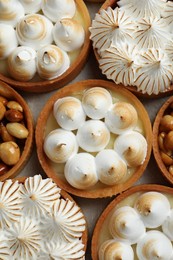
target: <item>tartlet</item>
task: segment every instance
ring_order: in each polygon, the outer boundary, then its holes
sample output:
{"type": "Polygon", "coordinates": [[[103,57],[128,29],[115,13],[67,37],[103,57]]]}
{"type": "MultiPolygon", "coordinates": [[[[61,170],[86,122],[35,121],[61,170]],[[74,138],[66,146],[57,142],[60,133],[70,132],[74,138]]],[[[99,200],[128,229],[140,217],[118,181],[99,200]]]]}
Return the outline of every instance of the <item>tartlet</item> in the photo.
{"type": "Polygon", "coordinates": [[[172,130],[168,128],[167,130],[167,125],[171,124],[172,115],[171,114],[172,110],[171,105],[173,101],[173,97],[170,97],[170,98],[166,100],[166,102],[162,105],[157,114],[153,125],[153,151],[156,162],[161,172],[166,179],[172,184],[173,184],[173,176],[171,172],[172,158],[172,149],[171,147],[167,147],[167,145],[168,141],[170,146],[171,144],[170,139],[165,138],[168,133],[172,131],[172,130]],[[165,145],[165,140],[166,142],[166,148],[165,145]]]}
{"type": "Polygon", "coordinates": [[[53,79],[47,80],[42,78],[42,79],[36,74],[32,80],[24,82],[19,80],[17,80],[9,76],[7,73],[6,65],[1,64],[1,70],[0,79],[14,87],[16,89],[29,92],[35,92],[37,93],[48,92],[63,86],[63,85],[67,83],[75,77],[80,72],[84,65],[88,56],[90,47],[89,33],[88,29],[90,25],[91,22],[89,13],[87,8],[84,2],[83,1],[75,0],[76,7],[76,11],[74,16],[73,18],[79,22],[83,26],[85,35],[85,40],[82,46],[76,50],[71,53],[71,64],[70,66],[64,73],[57,77],[53,79]]]}
{"type": "MultiPolygon", "coordinates": [[[[152,137],[151,124],[147,113],[143,106],[140,102],[133,94],[117,85],[117,86],[110,82],[101,80],[86,80],[65,87],[55,93],[48,101],[39,115],[36,127],[36,142],[38,158],[42,167],[46,174],[50,177],[63,189],[77,196],[91,198],[108,197],[119,193],[131,186],[143,173],[149,160],[151,152],[151,141],[152,137]],[[98,168],[100,164],[99,162],[104,155],[100,152],[105,151],[104,148],[110,150],[111,158],[115,159],[116,155],[120,151],[118,147],[122,147],[123,134],[114,134],[110,131],[117,131],[117,129],[109,131],[102,119],[97,119],[87,120],[89,117],[78,122],[82,126],[78,128],[76,136],[76,130],[73,131],[58,129],[59,127],[53,115],[53,106],[55,112],[62,99],[64,98],[68,99],[68,97],[82,99],[83,93],[88,93],[87,90],[94,91],[94,87],[99,87],[108,93],[113,98],[113,102],[120,100],[129,103],[129,106],[136,110],[138,115],[136,130],[142,133],[142,137],[145,136],[144,147],[142,145],[142,151],[146,152],[145,159],[136,166],[127,167],[127,162],[120,160],[119,162],[120,157],[123,156],[123,148],[121,149],[122,155],[117,155],[120,169],[123,167],[125,174],[123,179],[123,174],[120,170],[120,176],[118,175],[121,180],[117,179],[116,184],[112,185],[112,183],[107,184],[99,182],[98,179],[95,163],[95,156],[100,154],[97,158],[98,168]],[[83,160],[82,167],[84,170],[87,166],[89,161],[90,170],[85,173],[89,177],[84,180],[89,181],[89,185],[83,181],[74,187],[74,183],[69,183],[70,178],[72,182],[77,182],[81,177],[77,169],[81,168],[78,163],[81,159],[83,160]],[[51,158],[50,149],[54,147],[54,139],[58,140],[60,138],[62,143],[58,145],[59,141],[57,141],[57,151],[64,151],[66,156],[67,156],[64,162],[60,156],[56,156],[54,152],[51,158]],[[95,134],[91,134],[91,138],[87,131],[91,128],[95,131],[97,139],[93,139],[95,134]],[[118,151],[113,151],[113,144],[117,136],[122,137],[117,139],[116,146],[118,151]],[[100,146],[99,138],[104,131],[103,146],[100,146]],[[131,172],[130,176],[126,175],[130,170],[131,172]],[[59,137],[62,131],[62,138],[59,137]],[[73,172],[72,167],[76,167],[73,172]],[[75,137],[78,139],[76,144],[75,137]],[[144,148],[147,143],[146,151],[144,148]],[[111,133],[111,139],[108,138],[111,133]],[[72,158],[69,158],[69,153],[72,158]],[[57,100],[56,106],[54,105],[57,100]],[[79,148],[79,153],[77,153],[78,149],[79,148]],[[73,177],[70,177],[72,173],[73,177]]],[[[59,115],[63,122],[63,113],[59,112],[59,115]]],[[[135,136],[134,131],[129,130],[133,137],[135,136]]],[[[110,174],[114,172],[114,168],[110,168],[111,173],[110,174]]],[[[112,112],[107,116],[112,118],[112,112]]],[[[74,112],[67,109],[69,114],[74,112]]],[[[102,112],[106,109],[105,102],[104,104],[104,109],[102,112]]],[[[128,141],[128,131],[126,137],[128,141]]]]}
{"type": "Polygon", "coordinates": [[[100,216],[95,227],[92,238],[92,260],[109,259],[114,256],[125,259],[153,259],[155,255],[159,259],[171,259],[173,251],[172,246],[172,236],[170,235],[172,224],[172,201],[173,189],[165,186],[152,184],[145,185],[141,185],[133,187],[124,192],[113,200],[106,208],[100,216]]]}
{"type": "MultiPolygon", "coordinates": [[[[111,39],[112,35],[110,30],[110,36],[107,43],[103,36],[103,42],[102,40],[101,44],[107,46],[108,50],[104,51],[103,49],[102,54],[102,58],[101,60],[100,51],[95,47],[93,47],[96,59],[100,63],[99,65],[102,70],[103,74],[105,74],[106,75],[108,79],[115,80],[119,77],[120,72],[114,73],[113,68],[111,65],[111,63],[113,67],[113,64],[114,60],[121,59],[121,54],[122,56],[122,65],[124,61],[128,63],[129,60],[129,66],[128,64],[126,65],[130,68],[133,63],[134,56],[132,48],[131,49],[126,51],[126,45],[125,47],[120,45],[121,46],[117,46],[118,51],[113,49],[116,47],[116,42],[112,43],[113,48],[108,48],[108,43],[111,39]],[[113,56],[115,52],[117,52],[117,56],[113,56]],[[108,64],[110,61],[110,69],[108,65],[108,64]],[[109,74],[108,70],[110,70],[109,74]],[[114,76],[113,74],[115,74],[115,78],[114,76]]],[[[153,53],[151,55],[146,52],[145,52],[140,55],[142,56],[136,58],[136,66],[140,67],[138,69],[137,67],[138,74],[136,77],[136,84],[138,84],[138,91],[136,86],[131,85],[131,81],[130,80],[129,84],[125,82],[121,82],[125,88],[126,88],[134,93],[138,96],[141,96],[149,98],[155,98],[164,96],[169,95],[172,93],[173,89],[172,84],[167,89],[162,92],[162,87],[158,81],[156,85],[154,82],[150,82],[154,86],[152,90],[155,89],[160,88],[161,92],[155,93],[150,93],[150,89],[147,93],[146,89],[141,87],[141,83],[149,81],[148,76],[149,72],[146,72],[148,68],[144,68],[144,71],[141,70],[141,68],[147,60],[149,67],[152,59],[154,56],[154,59],[159,60],[159,57],[153,53]],[[142,61],[143,55],[145,55],[144,59],[142,61]],[[138,61],[140,60],[140,66],[139,66],[138,61]],[[143,62],[143,65],[141,65],[141,61],[143,62]],[[148,61],[147,59],[149,57],[148,61]]],[[[122,10],[123,10],[121,15],[119,17],[116,22],[121,22],[122,24],[122,34],[120,31],[118,39],[119,38],[123,37],[125,31],[127,38],[128,39],[123,39],[128,43],[130,43],[132,39],[134,33],[132,32],[132,28],[134,32],[135,31],[137,27],[144,26],[144,32],[148,26],[144,24],[146,23],[150,24],[150,19],[157,23],[157,17],[152,16],[154,17],[153,18],[149,17],[146,18],[146,21],[144,21],[145,19],[141,20],[141,25],[139,26],[135,25],[135,23],[129,22],[127,18],[132,16],[132,12],[131,14],[130,12],[134,4],[122,1],[120,1],[119,0],[121,8],[123,6],[122,10]],[[126,16],[122,13],[127,11],[128,15],[126,16]],[[124,7],[125,3],[127,6],[126,11],[124,7]],[[129,14],[128,11],[128,7],[129,9],[129,14]]],[[[108,31],[110,27],[106,26],[105,27],[106,22],[114,24],[113,23],[113,11],[111,15],[111,11],[107,8],[111,8],[114,9],[119,6],[118,5],[118,1],[116,0],[108,0],[104,2],[99,11],[98,14],[100,14],[100,12],[104,10],[108,10],[110,17],[104,17],[103,20],[105,19],[105,23],[103,26],[104,29],[108,31]]],[[[172,75],[170,73],[169,66],[166,68],[168,69],[167,74],[167,80],[172,81],[172,75]]],[[[153,25],[153,28],[158,28],[163,26],[162,24],[158,26],[153,25]]],[[[139,30],[139,36],[137,32],[137,38],[141,37],[140,33],[143,29],[142,27],[141,31],[139,30]]],[[[163,31],[164,34],[164,30],[161,29],[161,31],[159,34],[161,38],[164,39],[161,36],[163,31]]],[[[98,35],[103,35],[103,33],[101,33],[101,28],[100,31],[98,29],[98,35]]],[[[96,37],[96,42],[99,41],[99,37],[96,37]]],[[[143,40],[143,45],[147,42],[143,40]]],[[[130,73],[128,69],[128,73],[132,75],[134,73],[130,73]]],[[[151,52],[155,49],[150,48],[151,52]]],[[[134,12],[138,12],[135,9],[134,7],[134,11],[134,12]]],[[[141,11],[141,12],[145,12],[147,10],[143,11],[145,10],[141,11]]],[[[165,64],[167,64],[168,66],[168,64],[167,60],[165,64]]],[[[123,67],[121,68],[120,66],[120,70],[124,68],[123,67]]],[[[168,50],[169,48],[169,42],[168,44],[168,50]]],[[[163,56],[161,59],[163,60],[163,56]]],[[[160,75],[160,73],[157,74],[160,75]]],[[[99,22],[99,17],[98,20],[99,22]]],[[[100,21],[101,23],[101,18],[100,21]]],[[[153,43],[154,45],[154,40],[153,43]]],[[[156,43],[158,42],[157,40],[156,43]]],[[[155,81],[156,82],[157,78],[155,81]]]]}
{"type": "MultiPolygon", "coordinates": [[[[28,135],[26,139],[25,139],[23,143],[21,141],[21,151],[20,158],[16,164],[9,167],[9,170],[4,173],[2,172],[0,177],[0,181],[16,176],[23,168],[27,162],[31,154],[33,146],[34,132],[33,118],[30,110],[27,103],[26,102],[17,92],[4,82],[0,82],[0,95],[1,97],[5,97],[8,101],[15,101],[20,104],[20,105],[23,109],[23,113],[24,117],[23,119],[26,127],[28,131],[28,135]]],[[[3,142],[2,139],[1,142],[3,142]]]]}

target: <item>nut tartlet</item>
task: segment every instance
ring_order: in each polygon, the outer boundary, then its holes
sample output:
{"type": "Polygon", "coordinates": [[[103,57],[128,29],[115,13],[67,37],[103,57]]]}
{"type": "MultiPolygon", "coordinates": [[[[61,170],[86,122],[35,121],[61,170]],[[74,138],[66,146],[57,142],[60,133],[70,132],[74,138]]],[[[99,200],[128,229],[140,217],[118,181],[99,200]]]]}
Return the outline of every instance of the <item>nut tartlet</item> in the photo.
{"type": "Polygon", "coordinates": [[[66,259],[83,259],[85,255],[87,240],[87,231],[85,218],[81,210],[73,199],[66,192],[61,190],[50,178],[42,179],[41,175],[34,175],[36,176],[26,178],[24,177],[17,179],[9,179],[0,183],[1,204],[6,208],[1,208],[1,235],[4,239],[0,241],[0,255],[4,260],[3,253],[6,257],[5,259],[13,258],[14,259],[56,259],[62,257],[66,259]],[[5,253],[7,247],[9,251],[5,253]]]}
{"type": "Polygon", "coordinates": [[[172,155],[173,155],[172,139],[172,135],[173,127],[172,129],[173,120],[172,122],[173,116],[172,112],[173,110],[173,97],[170,97],[162,106],[158,112],[155,119],[153,126],[153,151],[155,159],[160,170],[164,177],[172,184],[173,184],[173,159],[172,155]]]}
{"type": "Polygon", "coordinates": [[[31,112],[25,100],[14,90],[8,85],[6,83],[0,82],[0,105],[1,107],[0,112],[1,116],[0,121],[0,181],[16,176],[23,168],[27,162],[31,154],[32,149],[33,145],[34,131],[33,124],[33,120],[31,112]]]}
{"type": "Polygon", "coordinates": [[[151,125],[148,115],[145,109],[138,99],[128,91],[121,88],[121,86],[116,86],[111,82],[100,80],[86,80],[65,87],[55,93],[48,101],[39,115],[36,127],[36,140],[37,152],[40,163],[47,176],[51,177],[61,188],[77,196],[91,198],[107,197],[119,193],[128,188],[140,178],[144,171],[150,159],[152,134],[151,125]]]}
{"type": "Polygon", "coordinates": [[[92,260],[110,259],[114,257],[120,259],[154,259],[154,258],[167,260],[168,259],[172,259],[173,253],[173,247],[172,243],[173,239],[172,234],[172,226],[173,220],[172,216],[173,206],[172,201],[173,189],[165,186],[150,184],[145,185],[140,185],[131,188],[119,195],[108,205],[99,218],[95,227],[92,238],[92,260]]]}
{"type": "Polygon", "coordinates": [[[171,39],[165,35],[166,30],[170,34],[171,23],[170,18],[172,14],[172,3],[169,7],[169,1],[156,1],[154,6],[152,1],[141,1],[140,5],[135,1],[128,1],[106,0],[103,4],[92,22],[90,29],[91,34],[90,37],[93,43],[93,47],[95,55],[102,73],[106,75],[106,77],[117,84],[121,84],[129,90],[133,92],[137,95],[149,98],[155,98],[171,94],[173,90],[172,84],[173,78],[172,69],[172,43],[171,39]],[[159,63],[159,67],[155,65],[159,63]]]}
{"type": "MultiPolygon", "coordinates": [[[[52,7],[48,1],[39,1],[38,4],[17,0],[16,2],[18,3],[23,11],[19,16],[16,16],[17,21],[14,25],[9,21],[3,20],[4,15],[0,18],[2,30],[2,35],[6,34],[6,38],[2,39],[1,46],[2,52],[0,55],[0,79],[17,89],[24,91],[41,93],[51,91],[60,87],[72,80],[80,72],[84,65],[88,56],[90,45],[89,35],[90,17],[88,10],[84,2],[79,0],[64,1],[63,6],[59,0],[51,1],[52,7]],[[9,28],[5,29],[3,27],[4,23],[9,28]],[[54,11],[58,8],[57,12],[54,11]],[[65,14],[62,14],[63,10],[65,14]]],[[[9,3],[2,3],[2,7],[5,13],[8,8],[13,9],[14,14],[16,14],[13,1],[9,3]],[[5,4],[10,6],[7,8],[5,4]]]]}

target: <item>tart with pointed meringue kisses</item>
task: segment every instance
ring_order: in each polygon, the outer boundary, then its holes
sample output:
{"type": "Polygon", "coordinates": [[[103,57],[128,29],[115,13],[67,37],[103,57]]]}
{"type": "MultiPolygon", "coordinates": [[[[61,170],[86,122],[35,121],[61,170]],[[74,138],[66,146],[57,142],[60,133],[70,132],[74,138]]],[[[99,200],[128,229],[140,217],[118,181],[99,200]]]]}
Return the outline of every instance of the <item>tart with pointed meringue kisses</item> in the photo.
{"type": "Polygon", "coordinates": [[[67,86],[60,90],[51,97],[45,105],[38,118],[36,129],[36,141],[38,157],[41,165],[46,174],[50,177],[63,189],[77,196],[90,198],[107,197],[117,194],[130,187],[143,173],[150,157],[151,149],[151,140],[152,136],[151,125],[148,115],[143,106],[135,96],[128,91],[121,88],[121,86],[116,86],[111,82],[100,80],[86,80],[67,86]]]}

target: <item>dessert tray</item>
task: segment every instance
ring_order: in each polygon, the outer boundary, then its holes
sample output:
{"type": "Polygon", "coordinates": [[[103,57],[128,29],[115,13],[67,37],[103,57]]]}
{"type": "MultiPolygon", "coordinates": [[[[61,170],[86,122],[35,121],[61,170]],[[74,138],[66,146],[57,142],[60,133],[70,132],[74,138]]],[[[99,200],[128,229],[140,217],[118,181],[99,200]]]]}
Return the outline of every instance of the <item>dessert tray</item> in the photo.
{"type": "Polygon", "coordinates": [[[84,259],[87,241],[87,235],[86,222],[83,213],[72,198],[66,192],[61,190],[50,178],[42,179],[41,175],[35,175],[34,177],[14,179],[13,180],[9,179],[3,182],[0,182],[0,199],[2,207],[0,208],[1,216],[0,257],[2,259],[23,259],[27,260],[34,259],[43,259],[47,260],[56,259],[84,259]]]}
{"type": "Polygon", "coordinates": [[[17,1],[0,1],[1,10],[0,11],[0,46],[1,50],[0,57],[0,80],[4,81],[19,90],[31,92],[48,92],[63,86],[77,76],[85,64],[89,53],[90,45],[89,35],[90,17],[88,10],[84,2],[80,0],[66,0],[62,2],[61,0],[47,1],[42,0],[29,2],[24,0],[17,1]]]}
{"type": "Polygon", "coordinates": [[[103,80],[85,80],[66,86],[59,90],[47,101],[38,118],[36,128],[36,142],[38,158],[41,165],[46,174],[56,182],[60,188],[80,197],[92,198],[109,197],[119,193],[133,185],[140,177],[143,173],[148,163],[150,157],[152,144],[152,135],[151,124],[147,113],[145,109],[138,99],[131,93],[119,85],[103,80]]]}
{"type": "Polygon", "coordinates": [[[129,259],[127,260],[135,259],[157,259],[170,260],[173,256],[173,243],[172,245],[173,238],[172,234],[173,212],[173,206],[172,202],[173,194],[173,189],[165,186],[148,184],[146,185],[141,185],[131,188],[115,198],[106,208],[101,215],[98,220],[93,233],[92,242],[92,260],[111,259],[129,259]]]}
{"type": "Polygon", "coordinates": [[[173,5],[171,1],[128,1],[106,0],[103,4],[93,20],[90,29],[90,38],[92,41],[95,55],[102,73],[109,79],[118,84],[122,83],[125,87],[139,96],[154,98],[169,95],[173,92],[173,72],[172,51],[173,47],[172,36],[172,25],[173,5]]]}

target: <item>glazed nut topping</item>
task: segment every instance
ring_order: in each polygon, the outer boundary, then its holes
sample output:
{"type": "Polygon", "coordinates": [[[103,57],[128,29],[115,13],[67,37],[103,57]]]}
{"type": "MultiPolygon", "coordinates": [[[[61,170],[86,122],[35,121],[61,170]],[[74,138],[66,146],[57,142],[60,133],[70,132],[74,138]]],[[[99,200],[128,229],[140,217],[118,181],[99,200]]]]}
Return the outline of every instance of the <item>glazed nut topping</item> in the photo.
{"type": "Polygon", "coordinates": [[[0,175],[4,174],[9,171],[9,169],[19,161],[21,153],[21,150],[23,145],[20,139],[26,139],[29,133],[29,132],[25,125],[25,120],[23,112],[23,107],[17,101],[13,100],[8,100],[6,97],[0,96],[0,175]]]}

